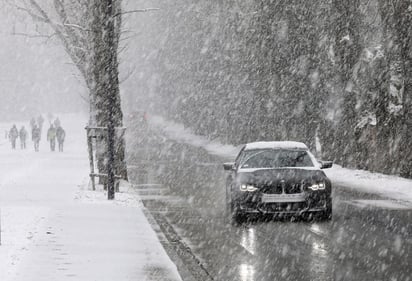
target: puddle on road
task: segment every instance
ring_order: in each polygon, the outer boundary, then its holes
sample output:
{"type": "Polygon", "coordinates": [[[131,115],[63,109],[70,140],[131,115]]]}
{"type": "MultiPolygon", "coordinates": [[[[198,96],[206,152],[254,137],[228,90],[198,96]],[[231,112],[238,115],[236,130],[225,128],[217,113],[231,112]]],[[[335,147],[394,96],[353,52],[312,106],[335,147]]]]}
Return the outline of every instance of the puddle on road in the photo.
{"type": "Polygon", "coordinates": [[[240,243],[240,245],[252,255],[255,255],[256,247],[256,240],[255,229],[253,228],[243,229],[242,231],[240,243]]]}
{"type": "Polygon", "coordinates": [[[255,270],[254,266],[249,264],[244,263],[240,265],[239,270],[239,276],[241,281],[255,281],[255,270]]]}

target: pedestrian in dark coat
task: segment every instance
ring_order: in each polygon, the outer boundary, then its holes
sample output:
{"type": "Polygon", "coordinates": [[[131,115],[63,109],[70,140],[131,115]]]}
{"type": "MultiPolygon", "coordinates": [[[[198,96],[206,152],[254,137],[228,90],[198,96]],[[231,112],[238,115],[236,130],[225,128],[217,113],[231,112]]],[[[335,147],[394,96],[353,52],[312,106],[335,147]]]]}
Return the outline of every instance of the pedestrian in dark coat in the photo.
{"type": "Polygon", "coordinates": [[[60,127],[61,124],[59,118],[57,117],[54,121],[53,123],[56,129],[59,127],[60,127]]]}
{"type": "Polygon", "coordinates": [[[65,138],[65,131],[61,126],[57,126],[59,127],[56,130],[56,135],[58,143],[59,148],[59,152],[63,152],[63,146],[65,138]]]}
{"type": "Polygon", "coordinates": [[[32,131],[32,139],[34,143],[34,148],[37,153],[39,150],[39,144],[41,137],[41,135],[39,127],[35,124],[32,131]]]}
{"type": "Polygon", "coordinates": [[[13,126],[10,130],[9,134],[9,138],[11,142],[12,146],[12,149],[15,149],[16,147],[16,141],[19,135],[19,133],[17,129],[16,125],[13,125],[13,126]]]}
{"type": "Polygon", "coordinates": [[[49,128],[47,134],[47,139],[50,143],[50,147],[51,151],[55,151],[56,135],[56,130],[53,125],[52,123],[49,128]]]}
{"type": "Polygon", "coordinates": [[[27,132],[24,126],[22,126],[19,132],[20,143],[21,145],[21,149],[26,149],[26,144],[27,132]]]}

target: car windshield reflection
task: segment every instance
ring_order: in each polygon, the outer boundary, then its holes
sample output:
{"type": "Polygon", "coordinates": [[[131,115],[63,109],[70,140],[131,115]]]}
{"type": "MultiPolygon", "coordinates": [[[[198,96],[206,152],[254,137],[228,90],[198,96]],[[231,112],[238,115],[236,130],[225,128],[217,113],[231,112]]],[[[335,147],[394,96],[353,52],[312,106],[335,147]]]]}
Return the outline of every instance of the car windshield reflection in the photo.
{"type": "Polygon", "coordinates": [[[269,150],[264,150],[249,152],[249,156],[242,162],[241,168],[271,168],[294,167],[315,167],[309,155],[306,151],[298,150],[283,150],[267,149],[269,150]]]}

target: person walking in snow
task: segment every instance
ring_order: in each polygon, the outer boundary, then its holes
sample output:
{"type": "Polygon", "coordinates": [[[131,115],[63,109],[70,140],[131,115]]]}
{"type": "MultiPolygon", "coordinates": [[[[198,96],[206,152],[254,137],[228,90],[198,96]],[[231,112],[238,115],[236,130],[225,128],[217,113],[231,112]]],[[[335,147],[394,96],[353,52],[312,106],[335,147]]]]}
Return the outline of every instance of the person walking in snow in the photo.
{"type": "Polygon", "coordinates": [[[9,138],[11,142],[12,146],[12,149],[15,149],[16,147],[16,141],[19,135],[16,125],[13,125],[11,129],[10,130],[9,134],[9,138]]]}
{"type": "Polygon", "coordinates": [[[65,138],[65,130],[60,126],[58,126],[56,130],[56,135],[58,143],[59,151],[59,152],[63,152],[63,146],[65,138]]]}
{"type": "Polygon", "coordinates": [[[32,130],[32,140],[34,143],[34,148],[37,153],[39,150],[39,144],[41,137],[41,135],[39,127],[35,124],[32,130]]]}
{"type": "Polygon", "coordinates": [[[19,132],[19,136],[20,140],[21,149],[26,149],[26,144],[27,132],[24,126],[22,126],[19,132]]]}
{"type": "Polygon", "coordinates": [[[47,139],[50,143],[50,147],[51,151],[55,151],[56,137],[56,130],[53,125],[52,123],[49,128],[47,134],[47,139]]]}
{"type": "Polygon", "coordinates": [[[60,127],[61,124],[59,118],[57,117],[54,121],[53,123],[55,127],[56,128],[60,127]]]}

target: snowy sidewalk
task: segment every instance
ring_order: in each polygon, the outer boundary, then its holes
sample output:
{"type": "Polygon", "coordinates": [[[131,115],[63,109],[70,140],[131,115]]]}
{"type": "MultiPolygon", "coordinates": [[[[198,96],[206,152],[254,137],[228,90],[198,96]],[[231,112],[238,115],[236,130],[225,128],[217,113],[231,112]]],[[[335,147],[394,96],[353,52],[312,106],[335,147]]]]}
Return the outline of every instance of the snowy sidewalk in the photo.
{"type": "Polygon", "coordinates": [[[118,281],[127,280],[181,280],[176,268],[164,250],[142,211],[142,206],[138,199],[127,193],[117,193],[115,201],[108,201],[102,191],[87,191],[88,176],[88,165],[83,118],[73,115],[60,118],[68,134],[64,153],[50,152],[46,142],[42,140],[39,153],[35,153],[29,141],[27,150],[12,151],[9,145],[0,145],[0,197],[1,219],[0,281],[77,280],[85,281],[98,280],[118,281]]]}

